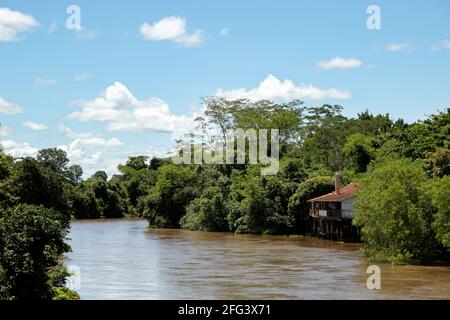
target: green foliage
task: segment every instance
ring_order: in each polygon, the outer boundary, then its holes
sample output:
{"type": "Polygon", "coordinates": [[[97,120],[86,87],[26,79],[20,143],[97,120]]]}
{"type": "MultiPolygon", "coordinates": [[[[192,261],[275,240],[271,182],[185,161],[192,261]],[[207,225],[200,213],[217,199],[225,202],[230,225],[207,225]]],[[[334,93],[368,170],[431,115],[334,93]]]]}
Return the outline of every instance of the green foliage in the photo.
{"type": "Polygon", "coordinates": [[[56,266],[58,257],[70,249],[64,241],[69,227],[69,220],[58,212],[41,206],[27,205],[20,205],[6,211],[0,221],[0,265],[2,272],[0,287],[3,295],[11,299],[52,299],[54,294],[48,270],[52,267],[56,266]]]}
{"type": "Polygon", "coordinates": [[[75,291],[67,288],[68,287],[57,287],[53,290],[55,291],[55,296],[54,294],[53,300],[79,300],[80,298],[79,294],[75,291]]]}
{"type": "Polygon", "coordinates": [[[304,159],[285,157],[280,164],[281,169],[281,173],[284,179],[288,181],[296,183],[300,183],[305,180],[308,176],[308,169],[305,163],[304,159]]]}
{"type": "Polygon", "coordinates": [[[90,178],[92,179],[100,181],[102,181],[106,182],[108,180],[108,176],[105,171],[98,171],[90,178]]]}
{"type": "Polygon", "coordinates": [[[318,196],[326,194],[334,190],[334,179],[330,176],[319,176],[307,180],[301,183],[293,195],[289,198],[288,205],[288,211],[295,219],[295,229],[304,234],[308,232],[309,220],[309,205],[307,201],[318,196]]]}
{"type": "Polygon", "coordinates": [[[0,180],[2,180],[9,176],[10,173],[12,168],[13,162],[13,158],[5,154],[1,151],[0,152],[0,180]]]}
{"type": "Polygon", "coordinates": [[[44,149],[39,151],[36,157],[37,162],[46,168],[54,172],[59,173],[64,173],[69,162],[66,152],[60,149],[54,148],[44,149]]]}
{"type": "Polygon", "coordinates": [[[349,136],[343,148],[344,155],[350,163],[350,167],[355,167],[357,172],[361,173],[366,171],[368,166],[370,162],[373,158],[374,150],[372,146],[372,139],[365,135],[360,133],[356,133],[349,136]]]}
{"type": "Polygon", "coordinates": [[[430,176],[433,175],[438,177],[442,177],[450,174],[450,149],[446,148],[438,148],[433,152],[429,152],[426,156],[426,167],[428,172],[430,176]]]}
{"type": "Polygon", "coordinates": [[[149,194],[143,199],[144,216],[149,222],[150,225],[156,227],[178,227],[180,219],[185,213],[185,206],[196,197],[195,190],[193,186],[194,180],[194,176],[189,167],[172,165],[167,165],[158,168],[158,179],[155,186],[149,190],[149,194]]]}
{"type": "Polygon", "coordinates": [[[67,279],[71,274],[65,265],[60,261],[57,265],[49,269],[49,282],[52,287],[53,295],[52,300],[78,300],[81,298],[76,291],[70,289],[65,286],[67,279]]]}
{"type": "Polygon", "coordinates": [[[432,227],[436,234],[436,238],[450,253],[450,208],[449,204],[450,194],[450,176],[446,176],[442,178],[437,178],[431,181],[427,186],[427,191],[431,192],[432,204],[435,209],[433,219],[432,227]]]}
{"type": "Polygon", "coordinates": [[[259,234],[272,233],[288,233],[293,224],[294,220],[293,216],[287,212],[287,203],[289,195],[293,192],[292,185],[284,183],[276,177],[261,177],[258,173],[258,168],[249,168],[248,172],[242,173],[234,172],[231,179],[230,194],[227,203],[228,214],[227,219],[231,230],[237,233],[255,233],[259,234]]]}
{"type": "Polygon", "coordinates": [[[433,210],[428,192],[424,191],[427,182],[427,178],[420,164],[407,159],[402,159],[385,163],[361,180],[355,203],[354,224],[361,227],[362,238],[364,242],[364,253],[370,258],[378,260],[387,260],[399,263],[428,258],[435,254],[436,245],[431,224],[433,220],[433,210]]]}
{"type": "Polygon", "coordinates": [[[183,216],[180,222],[182,228],[191,230],[208,231],[229,231],[228,224],[226,219],[227,215],[227,211],[225,205],[223,191],[218,187],[210,187],[206,189],[200,197],[193,200],[186,208],[186,215],[183,216]]]}
{"type": "Polygon", "coordinates": [[[6,184],[12,195],[17,198],[19,203],[40,205],[60,211],[69,216],[70,212],[70,187],[68,181],[58,173],[51,171],[48,167],[44,167],[32,158],[25,158],[14,163],[11,174],[6,184]]]}
{"type": "Polygon", "coordinates": [[[81,166],[79,165],[73,165],[69,167],[68,166],[66,173],[67,178],[74,184],[77,184],[81,182],[82,180],[83,171],[81,166]]]}

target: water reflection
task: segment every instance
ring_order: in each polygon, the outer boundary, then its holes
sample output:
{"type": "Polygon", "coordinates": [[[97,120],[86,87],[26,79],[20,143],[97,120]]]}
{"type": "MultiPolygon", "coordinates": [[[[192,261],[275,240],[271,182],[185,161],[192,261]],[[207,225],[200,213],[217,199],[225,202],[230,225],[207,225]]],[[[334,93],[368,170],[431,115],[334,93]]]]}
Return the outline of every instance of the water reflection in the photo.
{"type": "Polygon", "coordinates": [[[208,233],[177,230],[147,230],[147,222],[140,220],[108,220],[104,221],[77,221],[73,223],[70,237],[73,251],[69,256],[68,264],[78,265],[81,270],[81,287],[80,292],[82,299],[393,299],[450,298],[450,267],[436,267],[380,265],[382,273],[382,289],[374,291],[366,289],[366,269],[369,263],[362,258],[359,244],[345,244],[298,237],[241,235],[226,233],[208,233]]]}

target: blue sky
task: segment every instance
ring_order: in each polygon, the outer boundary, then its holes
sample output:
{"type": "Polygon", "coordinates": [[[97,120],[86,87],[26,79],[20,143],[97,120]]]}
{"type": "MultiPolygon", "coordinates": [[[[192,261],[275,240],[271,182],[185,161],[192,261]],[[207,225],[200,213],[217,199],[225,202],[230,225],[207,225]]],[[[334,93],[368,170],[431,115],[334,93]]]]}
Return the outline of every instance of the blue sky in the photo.
{"type": "Polygon", "coordinates": [[[450,2],[445,0],[421,1],[139,1],[1,1],[0,5],[0,139],[4,149],[14,155],[32,155],[40,148],[58,146],[67,150],[72,161],[82,163],[87,175],[100,168],[112,173],[117,163],[134,154],[161,155],[170,149],[172,132],[189,126],[193,116],[201,112],[200,97],[219,93],[226,97],[271,98],[279,101],[300,98],[310,105],[329,103],[342,105],[346,116],[353,116],[367,108],[374,113],[389,113],[393,118],[401,117],[410,122],[450,106],[450,2]],[[73,4],[79,6],[81,14],[81,31],[68,30],[66,8],[73,4]],[[366,25],[368,6],[374,4],[381,9],[381,30],[369,30],[366,25]]]}

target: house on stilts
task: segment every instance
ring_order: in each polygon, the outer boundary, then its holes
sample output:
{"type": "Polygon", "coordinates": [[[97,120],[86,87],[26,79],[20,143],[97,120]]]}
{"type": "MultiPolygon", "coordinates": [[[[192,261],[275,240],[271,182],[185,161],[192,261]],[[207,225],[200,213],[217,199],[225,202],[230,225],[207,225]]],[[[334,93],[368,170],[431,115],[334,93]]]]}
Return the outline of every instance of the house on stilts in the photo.
{"type": "Polygon", "coordinates": [[[340,175],[336,172],[335,179],[335,191],[309,200],[310,206],[310,216],[312,219],[312,224],[313,236],[331,240],[346,241],[359,241],[359,229],[352,226],[353,210],[353,204],[357,187],[357,183],[352,183],[342,188],[340,186],[340,175]]]}

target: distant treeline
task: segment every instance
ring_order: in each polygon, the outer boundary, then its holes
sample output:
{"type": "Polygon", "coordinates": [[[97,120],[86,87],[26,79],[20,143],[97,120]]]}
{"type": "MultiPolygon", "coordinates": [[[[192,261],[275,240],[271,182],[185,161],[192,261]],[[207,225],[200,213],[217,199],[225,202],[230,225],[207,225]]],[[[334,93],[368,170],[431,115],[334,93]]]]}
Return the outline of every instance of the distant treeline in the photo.
{"type": "Polygon", "coordinates": [[[120,173],[109,178],[101,170],[83,182],[81,166],[70,165],[66,153],[56,148],[41,150],[35,158],[14,159],[0,151],[0,298],[33,295],[27,288],[39,286],[39,293],[48,298],[72,294],[64,289],[65,269],[56,258],[69,249],[64,241],[69,225],[68,218],[116,218],[129,215],[146,217],[151,227],[178,227],[194,230],[265,234],[310,234],[307,199],[332,191],[334,171],[341,171],[343,184],[353,181],[359,181],[354,223],[361,228],[365,254],[370,258],[400,262],[430,259],[448,259],[450,240],[450,108],[409,125],[400,119],[394,120],[387,115],[374,115],[366,111],[353,118],[342,116],[342,106],[330,105],[306,108],[300,100],[281,105],[268,101],[251,102],[246,100],[230,101],[213,97],[205,99],[206,111],[204,116],[196,119],[198,128],[206,134],[216,133],[202,142],[205,149],[212,147],[207,143],[235,129],[280,129],[280,170],[276,176],[260,176],[260,165],[174,165],[169,158],[130,157],[126,163],[117,167],[120,173]],[[22,228],[32,223],[33,228],[22,228]]]}

